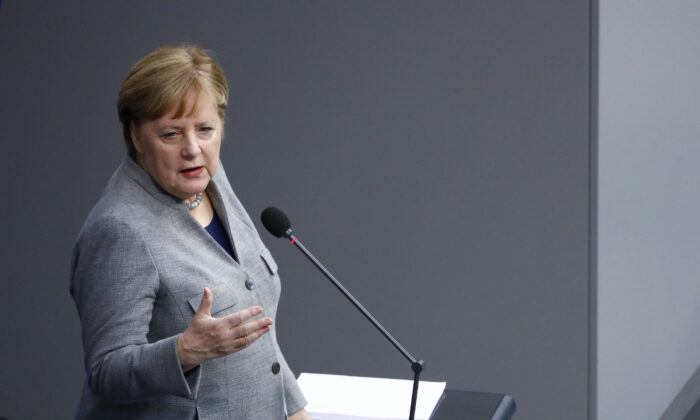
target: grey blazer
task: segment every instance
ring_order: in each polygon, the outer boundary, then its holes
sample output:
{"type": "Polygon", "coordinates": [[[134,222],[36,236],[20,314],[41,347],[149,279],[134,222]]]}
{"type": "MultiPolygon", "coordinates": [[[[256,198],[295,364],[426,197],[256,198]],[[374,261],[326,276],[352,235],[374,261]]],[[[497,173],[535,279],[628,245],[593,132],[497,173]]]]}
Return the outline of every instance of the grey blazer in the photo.
{"type": "Polygon", "coordinates": [[[207,192],[231,240],[240,263],[236,262],[191,216],[181,201],[162,190],[147,173],[127,157],[111,177],[101,197],[83,225],[76,243],[72,261],[71,292],[81,321],[86,377],[76,418],[107,419],[125,418],[280,419],[303,408],[306,402],[278,346],[274,327],[249,348],[227,356],[207,361],[185,374],[181,371],[176,344],[178,337],[188,326],[201,300],[205,285],[213,291],[212,316],[221,317],[253,305],[263,306],[263,315],[274,319],[281,288],[276,263],[262,242],[250,218],[235,195],[221,165],[207,188],[207,192]],[[255,282],[251,291],[246,286],[246,279],[255,282]]]}

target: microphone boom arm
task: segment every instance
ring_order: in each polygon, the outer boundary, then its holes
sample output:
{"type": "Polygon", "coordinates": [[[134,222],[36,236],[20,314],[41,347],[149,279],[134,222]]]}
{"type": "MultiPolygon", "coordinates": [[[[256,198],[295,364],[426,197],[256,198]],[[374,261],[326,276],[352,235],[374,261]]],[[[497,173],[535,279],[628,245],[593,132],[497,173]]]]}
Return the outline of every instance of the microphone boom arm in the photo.
{"type": "Polygon", "coordinates": [[[412,371],[414,372],[414,377],[409,420],[414,420],[420,373],[422,372],[425,364],[423,360],[416,360],[364,307],[348,290],[344,288],[324,266],[310,253],[292,232],[291,227],[284,232],[283,236],[289,239],[293,245],[298,248],[333,284],[375,327],[386,339],[390,341],[393,345],[411,364],[412,371]]]}

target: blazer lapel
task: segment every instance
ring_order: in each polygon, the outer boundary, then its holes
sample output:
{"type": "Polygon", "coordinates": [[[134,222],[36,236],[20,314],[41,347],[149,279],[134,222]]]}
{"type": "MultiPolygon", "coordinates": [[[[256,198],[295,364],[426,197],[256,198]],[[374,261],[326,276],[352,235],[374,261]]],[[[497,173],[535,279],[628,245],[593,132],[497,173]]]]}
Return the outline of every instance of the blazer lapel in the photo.
{"type": "Polygon", "coordinates": [[[241,266],[246,268],[247,264],[256,262],[259,257],[258,251],[260,247],[258,234],[249,217],[235,195],[227,178],[223,167],[220,162],[219,167],[206,190],[228,234],[241,266]]]}
{"type": "Polygon", "coordinates": [[[208,196],[211,201],[216,213],[215,217],[218,216],[224,227],[225,232],[230,242],[233,252],[236,257],[233,262],[238,265],[240,265],[241,259],[238,245],[234,239],[232,226],[232,222],[217,185],[212,180],[209,184],[206,190],[208,196]]]}

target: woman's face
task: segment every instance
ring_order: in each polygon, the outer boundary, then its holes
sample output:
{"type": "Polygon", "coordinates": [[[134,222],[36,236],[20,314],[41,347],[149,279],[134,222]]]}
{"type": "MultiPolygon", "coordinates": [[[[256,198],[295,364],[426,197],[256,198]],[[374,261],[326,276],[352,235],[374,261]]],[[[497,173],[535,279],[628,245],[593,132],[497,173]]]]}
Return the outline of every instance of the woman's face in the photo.
{"type": "MultiPolygon", "coordinates": [[[[137,154],[137,163],[168,193],[183,200],[192,200],[196,194],[204,190],[218,168],[219,156],[223,127],[213,100],[209,99],[201,103],[196,115],[174,119],[175,110],[171,110],[159,119],[146,121],[131,126],[131,135],[137,154]]],[[[188,95],[185,111],[192,109],[195,95],[188,95]]]]}

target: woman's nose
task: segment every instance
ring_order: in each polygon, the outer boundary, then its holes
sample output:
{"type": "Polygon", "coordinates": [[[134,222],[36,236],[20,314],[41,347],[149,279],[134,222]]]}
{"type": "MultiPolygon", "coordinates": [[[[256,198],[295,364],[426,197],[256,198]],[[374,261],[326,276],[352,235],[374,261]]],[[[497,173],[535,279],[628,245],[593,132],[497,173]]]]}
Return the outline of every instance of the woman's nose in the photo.
{"type": "Polygon", "coordinates": [[[200,149],[198,139],[194,133],[188,133],[183,136],[184,143],[181,152],[183,158],[191,158],[195,156],[200,153],[200,149]]]}

